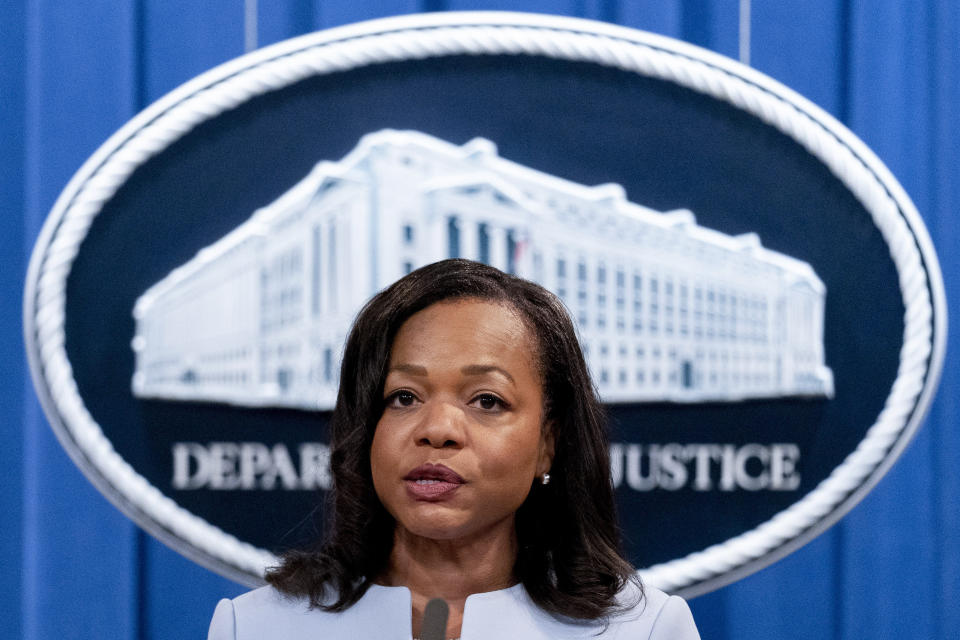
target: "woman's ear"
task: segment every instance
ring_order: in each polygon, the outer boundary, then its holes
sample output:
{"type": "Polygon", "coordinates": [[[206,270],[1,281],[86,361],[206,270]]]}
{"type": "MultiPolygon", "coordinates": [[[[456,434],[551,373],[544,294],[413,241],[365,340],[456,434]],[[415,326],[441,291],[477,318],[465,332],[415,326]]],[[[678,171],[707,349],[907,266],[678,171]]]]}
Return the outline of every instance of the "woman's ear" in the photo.
{"type": "Polygon", "coordinates": [[[537,475],[541,477],[544,473],[548,473],[552,467],[555,451],[554,424],[551,420],[544,424],[541,434],[540,447],[537,469],[537,475]]]}

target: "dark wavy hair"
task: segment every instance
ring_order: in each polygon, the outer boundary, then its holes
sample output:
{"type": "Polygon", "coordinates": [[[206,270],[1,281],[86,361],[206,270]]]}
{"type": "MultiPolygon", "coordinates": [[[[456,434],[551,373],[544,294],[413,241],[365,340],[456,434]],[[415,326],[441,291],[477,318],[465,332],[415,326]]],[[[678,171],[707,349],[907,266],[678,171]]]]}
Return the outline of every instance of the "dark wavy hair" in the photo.
{"type": "Polygon", "coordinates": [[[387,568],[396,524],[379,500],[372,483],[370,453],[374,432],[383,410],[382,397],[393,339],[407,318],[437,302],[472,298],[501,303],[517,311],[535,340],[545,400],[545,427],[553,430],[555,449],[549,486],[536,483],[515,517],[519,548],[513,575],[539,607],[554,615],[583,620],[601,620],[621,606],[616,595],[631,581],[637,582],[638,600],[643,592],[632,566],[622,557],[610,471],[606,418],[593,386],[573,325],[562,302],[543,287],[480,263],[452,258],[420,268],[374,296],[359,313],[346,343],[337,399],[331,422],[331,469],[334,483],[326,502],[326,535],[311,548],[291,551],[266,576],[268,582],[285,594],[308,598],[313,607],[340,612],[355,603],[387,568]]]}

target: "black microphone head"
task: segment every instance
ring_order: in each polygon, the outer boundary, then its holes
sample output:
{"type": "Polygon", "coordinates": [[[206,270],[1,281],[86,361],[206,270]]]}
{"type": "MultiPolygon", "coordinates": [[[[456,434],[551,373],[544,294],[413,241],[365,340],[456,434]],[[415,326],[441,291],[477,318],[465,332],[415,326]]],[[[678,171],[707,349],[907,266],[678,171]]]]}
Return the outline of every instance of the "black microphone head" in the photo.
{"type": "Polygon", "coordinates": [[[426,605],[424,612],[421,629],[420,640],[446,640],[446,630],[449,613],[449,607],[445,600],[438,598],[432,598],[426,605]]]}

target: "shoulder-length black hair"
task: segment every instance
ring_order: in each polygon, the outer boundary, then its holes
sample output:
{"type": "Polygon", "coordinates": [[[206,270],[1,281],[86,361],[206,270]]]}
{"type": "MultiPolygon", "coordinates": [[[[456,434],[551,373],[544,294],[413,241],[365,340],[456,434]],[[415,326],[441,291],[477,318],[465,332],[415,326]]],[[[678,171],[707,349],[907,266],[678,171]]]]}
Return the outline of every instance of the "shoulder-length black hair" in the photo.
{"type": "Polygon", "coordinates": [[[548,485],[535,484],[515,519],[519,546],[514,573],[537,605],[551,614],[586,620],[602,619],[618,607],[617,595],[630,580],[636,580],[634,569],[621,555],[610,468],[605,416],[590,378],[573,325],[562,302],[545,288],[483,264],[454,258],[419,268],[373,297],[359,313],[346,343],[337,400],[331,422],[331,469],[334,483],[328,498],[326,536],[310,549],[287,552],[279,566],[269,570],[266,580],[283,593],[308,598],[313,607],[340,612],[355,603],[387,568],[396,524],[378,499],[372,483],[370,453],[374,432],[383,410],[382,392],[388,369],[392,341],[403,323],[417,312],[441,301],[470,298],[503,303],[517,312],[535,338],[545,400],[545,428],[553,428],[555,452],[548,485]]]}

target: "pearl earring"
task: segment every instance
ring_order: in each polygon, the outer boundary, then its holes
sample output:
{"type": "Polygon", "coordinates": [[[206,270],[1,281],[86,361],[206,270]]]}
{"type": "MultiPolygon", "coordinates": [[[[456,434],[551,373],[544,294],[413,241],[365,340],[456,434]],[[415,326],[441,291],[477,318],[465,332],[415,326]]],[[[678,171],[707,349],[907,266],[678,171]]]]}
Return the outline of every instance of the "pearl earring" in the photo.
{"type": "Polygon", "coordinates": [[[549,473],[544,473],[541,478],[541,484],[545,486],[549,484],[551,477],[549,473]]]}

